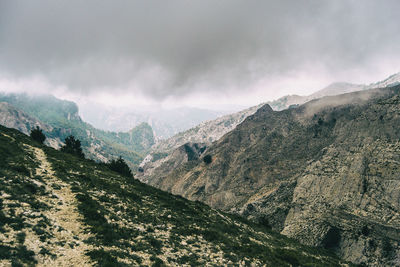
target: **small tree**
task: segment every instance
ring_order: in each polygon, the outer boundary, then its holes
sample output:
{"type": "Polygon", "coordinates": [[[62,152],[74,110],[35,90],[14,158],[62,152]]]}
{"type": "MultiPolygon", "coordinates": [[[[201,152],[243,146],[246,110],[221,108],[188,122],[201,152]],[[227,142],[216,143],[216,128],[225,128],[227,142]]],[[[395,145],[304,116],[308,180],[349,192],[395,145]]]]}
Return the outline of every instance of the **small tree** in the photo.
{"type": "Polygon", "coordinates": [[[116,160],[114,158],[108,165],[110,169],[121,174],[121,175],[129,177],[132,177],[132,173],[129,167],[125,161],[123,160],[121,156],[116,160]]]}
{"type": "Polygon", "coordinates": [[[203,160],[206,164],[210,164],[212,161],[212,156],[211,155],[208,155],[204,156],[203,160]]]}
{"type": "Polygon", "coordinates": [[[65,145],[61,147],[61,151],[78,156],[78,157],[83,158],[85,157],[83,152],[82,151],[81,144],[80,140],[76,139],[75,138],[74,136],[70,135],[65,140],[65,145]]]}
{"type": "Polygon", "coordinates": [[[30,137],[34,140],[42,144],[43,144],[44,140],[45,142],[46,137],[43,133],[42,130],[38,127],[40,126],[36,126],[36,128],[34,128],[31,130],[30,137]]]}

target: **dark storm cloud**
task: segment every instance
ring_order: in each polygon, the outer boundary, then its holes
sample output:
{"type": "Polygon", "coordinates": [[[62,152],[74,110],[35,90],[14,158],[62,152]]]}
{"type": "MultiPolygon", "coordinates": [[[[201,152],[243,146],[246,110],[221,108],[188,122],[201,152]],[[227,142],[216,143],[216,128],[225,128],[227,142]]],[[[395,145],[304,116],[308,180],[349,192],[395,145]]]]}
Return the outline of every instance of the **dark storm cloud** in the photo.
{"type": "Polygon", "coordinates": [[[48,79],[51,84],[63,85],[76,92],[88,93],[104,90],[135,88],[155,98],[184,95],[194,90],[239,89],[265,76],[284,75],[310,65],[317,64],[334,73],[340,70],[371,64],[372,60],[380,59],[398,54],[400,37],[400,21],[397,13],[400,8],[400,1],[320,1],[251,1],[238,0],[166,1],[72,1],[38,1],[0,0],[0,73],[18,78],[23,78],[40,75],[48,79]]]}

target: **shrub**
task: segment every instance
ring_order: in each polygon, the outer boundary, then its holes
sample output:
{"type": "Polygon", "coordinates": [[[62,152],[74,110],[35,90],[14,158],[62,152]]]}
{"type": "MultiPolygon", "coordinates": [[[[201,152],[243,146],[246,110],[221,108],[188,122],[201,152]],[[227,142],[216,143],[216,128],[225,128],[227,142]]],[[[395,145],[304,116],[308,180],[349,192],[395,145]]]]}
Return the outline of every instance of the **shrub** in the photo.
{"type": "Polygon", "coordinates": [[[210,155],[206,155],[203,159],[203,160],[206,164],[210,164],[212,161],[212,156],[210,155]]]}
{"type": "Polygon", "coordinates": [[[36,141],[42,144],[43,144],[44,140],[45,142],[46,137],[43,133],[41,129],[40,129],[38,125],[37,127],[32,129],[30,135],[31,138],[36,141]]]}
{"type": "Polygon", "coordinates": [[[341,235],[340,231],[336,226],[335,228],[334,226],[330,228],[322,242],[322,246],[327,249],[334,249],[338,247],[340,243],[341,239],[341,235]]]}
{"type": "Polygon", "coordinates": [[[113,159],[108,165],[110,169],[123,175],[124,176],[128,177],[132,177],[132,173],[129,167],[125,161],[123,160],[121,156],[116,160],[113,159]]]}
{"type": "Polygon", "coordinates": [[[70,135],[65,140],[65,145],[61,147],[61,151],[78,156],[79,158],[83,158],[85,157],[82,151],[81,144],[80,140],[76,139],[75,138],[74,136],[70,135]]]}
{"type": "Polygon", "coordinates": [[[382,254],[385,258],[389,258],[393,255],[394,249],[390,242],[387,238],[385,238],[382,243],[382,254]]]}
{"type": "Polygon", "coordinates": [[[369,236],[370,232],[370,228],[369,230],[368,226],[363,226],[363,228],[361,230],[361,234],[365,236],[369,236]]]}

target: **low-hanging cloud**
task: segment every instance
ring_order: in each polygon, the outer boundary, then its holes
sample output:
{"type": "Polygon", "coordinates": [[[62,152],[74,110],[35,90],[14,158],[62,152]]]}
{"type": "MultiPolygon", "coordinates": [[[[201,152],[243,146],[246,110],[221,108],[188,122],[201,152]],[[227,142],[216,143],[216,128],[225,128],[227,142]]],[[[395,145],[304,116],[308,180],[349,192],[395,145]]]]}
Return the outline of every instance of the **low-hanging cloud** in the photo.
{"type": "Polygon", "coordinates": [[[397,13],[400,8],[400,1],[347,0],[329,1],[312,0],[294,1],[213,0],[191,1],[128,1],[124,0],[102,1],[94,0],[44,1],[0,0],[0,74],[22,79],[38,75],[47,79],[51,84],[64,86],[74,92],[89,94],[100,92],[126,90],[141,93],[156,99],[179,96],[211,90],[240,90],[266,76],[284,75],[315,64],[334,74],[349,69],[373,65],[376,60],[384,60],[398,54],[400,43],[400,20],[397,13]]]}

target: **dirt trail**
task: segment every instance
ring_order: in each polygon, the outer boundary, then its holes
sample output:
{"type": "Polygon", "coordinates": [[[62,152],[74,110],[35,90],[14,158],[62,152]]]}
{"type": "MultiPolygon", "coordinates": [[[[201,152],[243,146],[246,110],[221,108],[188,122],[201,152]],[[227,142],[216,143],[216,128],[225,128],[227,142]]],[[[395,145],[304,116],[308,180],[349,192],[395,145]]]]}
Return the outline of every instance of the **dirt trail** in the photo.
{"type": "Polygon", "coordinates": [[[44,196],[40,196],[38,200],[43,203],[49,205],[50,209],[43,212],[44,216],[48,218],[52,227],[48,230],[54,236],[51,242],[42,243],[38,240],[36,235],[32,233],[26,235],[25,245],[30,249],[38,253],[39,245],[49,250],[56,257],[38,255],[38,266],[92,266],[93,264],[88,256],[85,255],[86,251],[93,247],[83,242],[91,235],[83,232],[85,226],[82,222],[82,215],[78,213],[77,205],[77,201],[74,194],[71,190],[70,185],[62,181],[56,177],[51,165],[42,149],[34,147],[28,147],[34,154],[37,160],[40,164],[36,171],[36,175],[40,176],[45,182],[44,186],[50,194],[44,196]],[[65,244],[60,248],[60,243],[65,244]]]}

